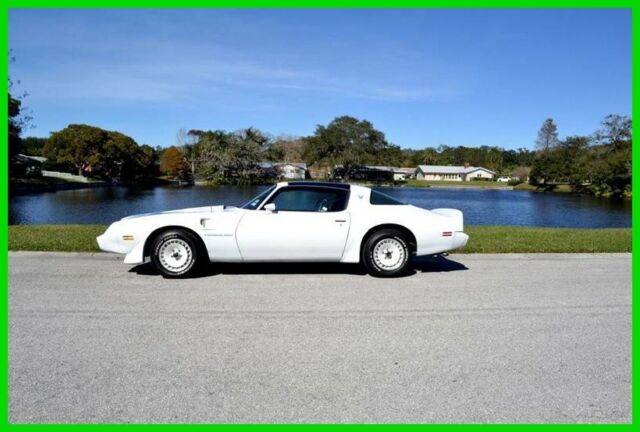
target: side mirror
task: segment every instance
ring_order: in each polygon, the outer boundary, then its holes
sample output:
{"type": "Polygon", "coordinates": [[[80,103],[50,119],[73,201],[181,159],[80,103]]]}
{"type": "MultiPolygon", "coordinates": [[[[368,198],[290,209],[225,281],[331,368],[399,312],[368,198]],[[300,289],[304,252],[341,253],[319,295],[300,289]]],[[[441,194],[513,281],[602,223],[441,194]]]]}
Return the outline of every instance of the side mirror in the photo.
{"type": "Polygon", "coordinates": [[[276,207],[274,203],[269,203],[264,206],[264,208],[265,210],[270,213],[274,213],[276,211],[276,207]]]}

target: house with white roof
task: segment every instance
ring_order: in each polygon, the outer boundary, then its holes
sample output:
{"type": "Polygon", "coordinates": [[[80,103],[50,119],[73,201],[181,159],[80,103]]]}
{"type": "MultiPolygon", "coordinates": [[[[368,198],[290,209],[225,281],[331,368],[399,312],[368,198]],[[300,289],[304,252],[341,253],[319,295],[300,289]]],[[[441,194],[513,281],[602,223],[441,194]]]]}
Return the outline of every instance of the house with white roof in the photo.
{"type": "Polygon", "coordinates": [[[414,168],[410,168],[389,166],[365,166],[366,169],[379,171],[383,171],[391,173],[393,181],[402,181],[406,180],[412,176],[415,170],[414,168]]]}
{"type": "MultiPolygon", "coordinates": [[[[389,166],[380,166],[366,165],[352,168],[349,174],[350,178],[359,180],[376,181],[404,181],[412,177],[415,171],[415,168],[409,168],[389,166]]],[[[344,179],[347,175],[343,165],[336,165],[331,176],[336,179],[344,179]]]]}
{"type": "Polygon", "coordinates": [[[306,163],[298,162],[294,163],[288,162],[283,162],[281,163],[277,163],[276,166],[280,172],[283,179],[292,180],[292,179],[303,180],[307,177],[307,167],[306,163]]]}
{"type": "Polygon", "coordinates": [[[273,162],[265,161],[258,164],[259,169],[263,171],[270,171],[276,174],[278,178],[289,180],[304,180],[307,175],[307,167],[306,163],[298,162],[273,162]]]}
{"type": "Polygon", "coordinates": [[[419,165],[415,170],[415,178],[419,180],[432,181],[470,181],[474,179],[486,179],[491,180],[495,177],[496,173],[488,169],[482,167],[462,166],[449,166],[427,165],[419,165]]]}

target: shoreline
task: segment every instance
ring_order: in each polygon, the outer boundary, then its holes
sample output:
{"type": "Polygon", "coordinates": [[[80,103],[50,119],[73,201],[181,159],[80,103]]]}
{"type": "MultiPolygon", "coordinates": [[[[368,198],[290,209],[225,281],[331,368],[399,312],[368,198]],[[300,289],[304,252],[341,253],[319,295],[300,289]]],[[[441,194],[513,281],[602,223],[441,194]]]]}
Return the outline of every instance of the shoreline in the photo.
{"type": "Polygon", "coordinates": [[[475,185],[459,184],[461,185],[447,184],[439,185],[435,184],[431,184],[423,186],[415,185],[405,185],[401,184],[399,185],[382,185],[382,187],[396,187],[418,189],[431,189],[429,188],[438,189],[472,189],[495,190],[517,190],[512,186],[479,185],[475,185]]]}
{"type": "MultiPolygon", "coordinates": [[[[273,182],[246,185],[226,184],[213,184],[202,181],[195,181],[190,184],[183,184],[179,182],[168,181],[163,179],[158,179],[150,182],[130,183],[120,183],[112,184],[104,182],[89,182],[85,183],[71,182],[65,182],[19,183],[9,182],[9,196],[49,193],[60,191],[71,190],[116,187],[139,187],[143,188],[166,187],[182,188],[187,187],[212,187],[271,186],[273,182]]],[[[564,185],[560,188],[554,189],[534,187],[524,183],[515,186],[498,184],[494,182],[475,184],[471,182],[450,183],[444,181],[442,185],[434,182],[417,183],[415,180],[410,183],[405,182],[389,183],[359,182],[354,180],[351,184],[374,188],[439,189],[492,190],[502,190],[523,192],[552,193],[579,196],[587,196],[597,198],[604,198],[616,200],[632,201],[632,196],[615,196],[597,195],[589,193],[566,190],[564,185]]],[[[307,179],[309,183],[324,181],[315,179],[307,179]]]]}

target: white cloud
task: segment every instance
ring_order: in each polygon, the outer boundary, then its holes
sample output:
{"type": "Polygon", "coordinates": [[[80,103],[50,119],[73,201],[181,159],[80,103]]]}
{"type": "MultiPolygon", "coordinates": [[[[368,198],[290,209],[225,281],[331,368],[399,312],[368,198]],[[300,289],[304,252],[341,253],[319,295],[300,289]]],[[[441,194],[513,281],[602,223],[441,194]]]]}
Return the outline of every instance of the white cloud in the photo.
{"type": "Polygon", "coordinates": [[[284,57],[281,52],[259,51],[256,47],[241,49],[203,40],[195,44],[181,39],[147,34],[142,30],[134,35],[112,29],[107,36],[79,21],[67,29],[61,28],[52,19],[38,24],[43,35],[53,35],[48,39],[39,41],[34,38],[25,38],[23,56],[31,50],[44,50],[48,55],[30,62],[29,66],[12,65],[34,98],[83,98],[97,101],[133,103],[190,101],[202,96],[223,92],[233,93],[244,87],[269,92],[281,91],[316,97],[322,95],[400,103],[432,100],[459,93],[460,88],[453,88],[450,77],[435,77],[427,78],[408,67],[398,71],[376,71],[376,63],[407,65],[407,57],[415,57],[417,53],[408,53],[390,49],[371,58],[352,58],[346,65],[314,63],[314,54],[284,57]],[[390,84],[386,76],[392,73],[395,81],[390,84]]]}

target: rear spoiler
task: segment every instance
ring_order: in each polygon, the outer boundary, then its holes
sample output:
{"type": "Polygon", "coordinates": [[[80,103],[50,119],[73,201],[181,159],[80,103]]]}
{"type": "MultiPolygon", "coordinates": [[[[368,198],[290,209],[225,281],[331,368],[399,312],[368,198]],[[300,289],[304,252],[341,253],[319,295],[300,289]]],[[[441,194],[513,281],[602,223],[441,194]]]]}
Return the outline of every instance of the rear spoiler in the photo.
{"type": "Polygon", "coordinates": [[[455,209],[443,208],[438,209],[434,209],[430,212],[449,218],[453,223],[452,231],[463,231],[463,213],[459,210],[455,209]]]}

